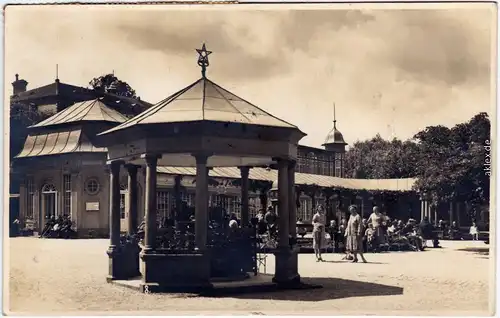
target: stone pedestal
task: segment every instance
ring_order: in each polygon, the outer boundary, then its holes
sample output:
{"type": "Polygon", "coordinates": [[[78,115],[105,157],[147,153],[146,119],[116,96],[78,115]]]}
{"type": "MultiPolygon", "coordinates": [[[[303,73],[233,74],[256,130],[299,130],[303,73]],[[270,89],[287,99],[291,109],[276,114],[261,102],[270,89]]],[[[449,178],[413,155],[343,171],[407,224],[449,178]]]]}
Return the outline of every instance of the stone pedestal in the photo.
{"type": "Polygon", "coordinates": [[[139,257],[140,249],[138,245],[133,243],[115,249],[111,249],[107,251],[109,258],[109,271],[110,275],[107,277],[107,281],[118,280],[122,280],[129,279],[137,277],[141,275],[139,268],[139,257]]]}
{"type": "Polygon", "coordinates": [[[143,271],[143,279],[141,285],[141,291],[146,292],[197,292],[211,288],[210,277],[210,259],[208,253],[197,252],[176,254],[172,253],[163,253],[159,250],[155,254],[141,254],[141,259],[143,271]]]}
{"type": "Polygon", "coordinates": [[[300,248],[296,247],[292,249],[288,248],[279,248],[274,252],[276,264],[275,269],[275,275],[272,281],[284,287],[288,287],[300,284],[300,276],[298,273],[298,254],[300,248]]]}

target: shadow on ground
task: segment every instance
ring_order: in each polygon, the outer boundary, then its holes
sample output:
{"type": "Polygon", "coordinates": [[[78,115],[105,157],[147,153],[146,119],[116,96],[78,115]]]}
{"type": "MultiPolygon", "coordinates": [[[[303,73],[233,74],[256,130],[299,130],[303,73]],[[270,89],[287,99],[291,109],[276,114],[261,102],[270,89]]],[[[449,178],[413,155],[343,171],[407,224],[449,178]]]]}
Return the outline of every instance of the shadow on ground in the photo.
{"type": "Polygon", "coordinates": [[[336,278],[302,278],[302,282],[306,284],[317,285],[323,286],[322,288],[312,289],[286,290],[277,290],[265,292],[252,293],[236,295],[232,295],[229,297],[240,299],[282,300],[291,301],[320,301],[355,297],[378,296],[403,295],[403,288],[395,286],[385,285],[351,280],[336,278]]]}
{"type": "Polygon", "coordinates": [[[489,247],[471,247],[467,248],[459,249],[459,251],[462,251],[475,253],[481,255],[489,255],[489,247]]]}

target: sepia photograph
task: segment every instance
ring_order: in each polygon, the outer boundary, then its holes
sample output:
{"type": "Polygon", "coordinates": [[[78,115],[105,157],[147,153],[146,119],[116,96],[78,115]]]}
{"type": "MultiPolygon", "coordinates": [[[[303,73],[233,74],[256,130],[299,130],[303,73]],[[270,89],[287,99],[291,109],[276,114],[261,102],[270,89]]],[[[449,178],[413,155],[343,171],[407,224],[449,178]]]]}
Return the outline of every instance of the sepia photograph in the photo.
{"type": "Polygon", "coordinates": [[[490,316],[496,314],[495,227],[497,48],[497,6],[493,3],[446,3],[202,4],[56,4],[4,6],[4,108],[4,170],[3,312],[7,315],[293,315],[490,316]]]}

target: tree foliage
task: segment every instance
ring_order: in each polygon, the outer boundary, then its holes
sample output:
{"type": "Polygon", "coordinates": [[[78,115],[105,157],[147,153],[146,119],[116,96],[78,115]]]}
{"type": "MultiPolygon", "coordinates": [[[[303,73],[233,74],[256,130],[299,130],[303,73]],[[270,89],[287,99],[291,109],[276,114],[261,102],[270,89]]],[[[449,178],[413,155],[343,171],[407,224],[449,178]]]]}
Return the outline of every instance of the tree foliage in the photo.
{"type": "Polygon", "coordinates": [[[414,138],[418,141],[421,157],[417,172],[418,181],[417,186],[420,190],[429,193],[434,202],[452,199],[470,203],[474,206],[481,205],[489,201],[490,181],[490,172],[486,164],[490,151],[490,122],[487,113],[480,113],[472,118],[469,122],[456,125],[451,129],[440,126],[428,127],[424,130],[416,134],[414,138]]]}
{"type": "Polygon", "coordinates": [[[490,180],[491,171],[486,163],[490,160],[490,122],[487,113],[479,113],[466,123],[462,123],[450,128],[442,126],[430,126],[419,132],[410,140],[403,141],[396,139],[391,141],[385,140],[378,135],[369,140],[356,142],[346,154],[346,175],[350,177],[374,179],[417,177],[416,189],[428,194],[434,203],[444,202],[451,199],[469,203],[474,207],[489,202],[490,180]]]}
{"type": "Polygon", "coordinates": [[[10,155],[9,153],[11,159],[20,152],[28,135],[28,127],[37,123],[46,118],[43,114],[39,112],[35,106],[30,104],[24,103],[12,103],[10,107],[10,134],[9,138],[10,148],[10,155]]]}
{"type": "Polygon", "coordinates": [[[346,175],[353,178],[368,179],[402,178],[406,178],[415,176],[415,169],[418,159],[418,145],[412,141],[403,141],[396,139],[389,141],[385,140],[379,134],[369,140],[356,142],[346,154],[346,175]]]}
{"type": "Polygon", "coordinates": [[[110,93],[115,95],[133,98],[137,98],[135,90],[131,88],[129,84],[119,79],[113,74],[107,74],[92,79],[89,84],[93,90],[100,92],[110,93]]]}

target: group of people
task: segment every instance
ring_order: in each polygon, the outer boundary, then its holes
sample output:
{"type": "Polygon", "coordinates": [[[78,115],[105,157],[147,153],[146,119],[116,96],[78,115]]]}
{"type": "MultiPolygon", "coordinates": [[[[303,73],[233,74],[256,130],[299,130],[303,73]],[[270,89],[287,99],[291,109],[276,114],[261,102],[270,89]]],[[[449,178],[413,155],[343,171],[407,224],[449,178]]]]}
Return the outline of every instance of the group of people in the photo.
{"type": "Polygon", "coordinates": [[[348,219],[342,218],[339,225],[336,220],[331,220],[327,226],[326,221],[326,216],[323,207],[319,204],[312,219],[313,229],[313,247],[317,262],[323,261],[322,256],[322,252],[326,247],[324,243],[326,234],[330,236],[331,242],[334,252],[343,252],[347,253],[346,258],[354,262],[358,262],[358,255],[362,262],[366,262],[364,255],[365,252],[371,251],[375,252],[383,250],[389,250],[392,243],[414,251],[424,250],[426,240],[432,240],[435,248],[439,247],[439,241],[436,232],[437,228],[425,218],[419,223],[413,219],[409,219],[406,223],[402,220],[392,220],[380,211],[379,207],[375,206],[368,219],[363,219],[358,212],[358,208],[352,204],[348,209],[350,215],[348,219]]]}
{"type": "Polygon", "coordinates": [[[67,239],[72,237],[76,232],[72,229],[73,223],[71,220],[70,216],[66,215],[62,216],[61,215],[56,218],[53,214],[47,221],[39,237],[42,238],[63,238],[67,239]]]}

